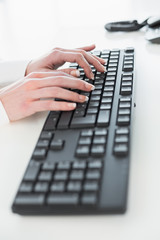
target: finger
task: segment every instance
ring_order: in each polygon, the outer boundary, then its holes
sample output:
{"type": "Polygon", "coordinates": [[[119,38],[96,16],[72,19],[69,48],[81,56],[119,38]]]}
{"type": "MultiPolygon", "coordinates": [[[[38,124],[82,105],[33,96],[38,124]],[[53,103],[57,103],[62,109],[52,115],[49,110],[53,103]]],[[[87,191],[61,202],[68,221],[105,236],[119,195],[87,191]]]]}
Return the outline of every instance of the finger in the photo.
{"type": "Polygon", "coordinates": [[[62,76],[68,76],[72,77],[68,74],[66,74],[68,73],[60,70],[49,70],[51,71],[37,72],[33,72],[29,74],[24,78],[29,79],[36,79],[49,77],[62,76]]]}
{"type": "Polygon", "coordinates": [[[69,75],[71,75],[75,77],[80,77],[80,71],[76,69],[71,68],[67,68],[65,69],[61,69],[56,71],[60,71],[65,73],[69,75]]]}
{"type": "Polygon", "coordinates": [[[95,47],[95,44],[94,44],[87,46],[78,48],[76,49],[80,49],[86,51],[93,51],[91,50],[95,49],[96,45],[95,47]]]}
{"type": "Polygon", "coordinates": [[[96,58],[90,53],[82,52],[82,53],[87,61],[92,65],[99,71],[101,72],[105,72],[106,71],[105,67],[101,64],[99,60],[96,58]]]}
{"type": "MultiPolygon", "coordinates": [[[[101,64],[105,64],[106,61],[91,54],[92,53],[87,53],[87,52],[81,49],[75,49],[71,50],[61,49],[61,51],[60,52],[68,54],[70,53],[81,54],[86,61],[88,63],[92,64],[97,70],[101,72],[105,72],[106,70],[106,68],[101,64]],[[100,61],[98,60],[100,59],[100,61]]],[[[90,78],[92,78],[93,80],[94,77],[91,72],[89,77],[90,78]]],[[[85,67],[84,69],[85,73],[87,70],[85,71],[85,67]]],[[[90,70],[91,71],[91,67],[90,70]]]]}
{"type": "Polygon", "coordinates": [[[88,101],[88,97],[79,94],[75,92],[71,91],[58,87],[51,87],[49,88],[43,88],[36,90],[32,92],[30,97],[36,99],[54,98],[63,99],[70,101],[77,102],[83,102],[88,101]]]}
{"type": "Polygon", "coordinates": [[[94,55],[92,55],[93,57],[97,59],[100,63],[104,65],[106,62],[106,60],[101,58],[94,55]]]}
{"type": "Polygon", "coordinates": [[[59,51],[59,59],[60,61],[69,62],[77,62],[79,66],[80,65],[83,68],[88,78],[93,79],[94,79],[94,76],[92,72],[91,68],[89,64],[83,55],[83,54],[80,53],[75,51],[69,52],[63,51],[59,51]]]}
{"type": "Polygon", "coordinates": [[[48,87],[57,87],[68,88],[77,89],[85,91],[90,91],[95,89],[95,86],[89,83],[77,78],[72,77],[71,78],[69,74],[66,78],[66,76],[50,77],[41,79],[32,80],[26,84],[27,86],[30,90],[34,90],[48,87]],[[31,84],[31,88],[30,86],[31,84]]]}
{"type": "Polygon", "coordinates": [[[49,111],[70,111],[75,109],[76,107],[76,103],[63,102],[59,101],[49,100],[38,100],[40,101],[36,101],[32,102],[32,108],[34,112],[49,111]]]}

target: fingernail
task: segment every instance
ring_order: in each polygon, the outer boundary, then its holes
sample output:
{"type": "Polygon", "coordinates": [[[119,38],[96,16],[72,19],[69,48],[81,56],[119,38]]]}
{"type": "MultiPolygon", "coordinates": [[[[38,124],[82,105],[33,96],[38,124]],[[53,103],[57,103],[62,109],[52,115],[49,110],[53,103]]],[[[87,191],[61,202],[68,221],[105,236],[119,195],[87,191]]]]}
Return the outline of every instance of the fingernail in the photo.
{"type": "Polygon", "coordinates": [[[86,96],[85,99],[86,103],[89,99],[88,96],[86,96]]]}
{"type": "Polygon", "coordinates": [[[80,71],[78,70],[73,70],[72,72],[71,70],[71,75],[79,77],[80,75],[80,71]]]}
{"type": "Polygon", "coordinates": [[[90,76],[90,77],[93,81],[94,79],[94,75],[91,71],[90,76]]]}
{"type": "Polygon", "coordinates": [[[82,101],[88,101],[90,99],[86,96],[79,95],[79,99],[82,101]]]}
{"type": "Polygon", "coordinates": [[[85,82],[85,87],[90,90],[94,90],[95,88],[95,86],[91,84],[85,82]]]}
{"type": "Polygon", "coordinates": [[[68,107],[75,108],[76,107],[76,103],[68,103],[68,107]]]}
{"type": "Polygon", "coordinates": [[[103,65],[102,67],[102,68],[105,73],[106,69],[103,65]]]}

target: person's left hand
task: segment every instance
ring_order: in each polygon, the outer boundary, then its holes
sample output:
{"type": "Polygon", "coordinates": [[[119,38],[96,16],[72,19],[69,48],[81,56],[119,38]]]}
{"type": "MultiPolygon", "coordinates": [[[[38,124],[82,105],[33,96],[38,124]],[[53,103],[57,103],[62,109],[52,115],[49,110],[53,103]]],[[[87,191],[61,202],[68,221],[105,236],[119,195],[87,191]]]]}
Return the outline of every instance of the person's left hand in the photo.
{"type": "MultiPolygon", "coordinates": [[[[86,75],[89,79],[93,79],[95,77],[94,76],[91,69],[90,64],[94,66],[97,70],[98,71],[103,72],[107,69],[102,65],[105,64],[105,60],[96,56],[93,55],[89,52],[92,51],[95,47],[95,45],[85,46],[87,47],[78,48],[73,50],[58,48],[53,49],[53,50],[44,56],[35,60],[32,60],[28,65],[26,71],[26,75],[27,75],[32,72],[36,72],[38,71],[42,72],[47,71],[54,71],[56,70],[66,62],[72,62],[70,63],[77,62],[84,70],[86,75]]],[[[58,71],[64,72],[73,76],[78,77],[80,73],[76,69],[70,68],[66,68],[68,69],[61,69],[58,71]]]]}

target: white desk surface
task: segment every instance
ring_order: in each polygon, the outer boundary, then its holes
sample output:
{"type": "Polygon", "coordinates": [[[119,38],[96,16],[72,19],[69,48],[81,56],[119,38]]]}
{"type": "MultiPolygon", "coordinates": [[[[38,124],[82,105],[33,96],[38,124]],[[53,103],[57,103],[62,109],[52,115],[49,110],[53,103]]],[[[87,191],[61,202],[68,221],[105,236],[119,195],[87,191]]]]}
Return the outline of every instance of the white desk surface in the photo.
{"type": "Polygon", "coordinates": [[[135,66],[136,64],[136,92],[135,101],[137,105],[135,109],[133,121],[133,131],[131,149],[132,149],[131,156],[130,175],[127,212],[123,215],[85,216],[76,216],[24,217],[12,213],[10,208],[14,197],[29,160],[46,117],[47,113],[40,113],[23,120],[5,126],[0,129],[1,162],[0,175],[0,187],[1,191],[0,210],[0,240],[16,240],[41,239],[67,240],[94,239],[125,240],[160,240],[160,234],[160,159],[159,154],[160,124],[160,75],[159,71],[160,67],[160,45],[153,45],[144,40],[144,33],[140,32],[128,33],[124,34],[118,33],[112,34],[106,33],[102,25],[94,27],[61,27],[58,32],[57,37],[54,38],[54,45],[71,47],[76,46],[82,46],[91,43],[96,43],[97,49],[112,48],[131,46],[135,47],[136,53],[135,66]]]}

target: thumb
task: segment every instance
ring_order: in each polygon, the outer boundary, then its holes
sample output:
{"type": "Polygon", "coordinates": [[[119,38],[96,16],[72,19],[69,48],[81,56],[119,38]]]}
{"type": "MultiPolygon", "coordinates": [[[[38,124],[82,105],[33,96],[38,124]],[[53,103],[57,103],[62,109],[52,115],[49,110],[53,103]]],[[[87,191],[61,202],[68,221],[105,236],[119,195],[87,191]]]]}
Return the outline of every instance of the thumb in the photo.
{"type": "Polygon", "coordinates": [[[80,71],[78,69],[70,68],[66,68],[65,69],[61,69],[57,70],[65,73],[66,73],[75,77],[79,77],[80,75],[80,71]]]}

